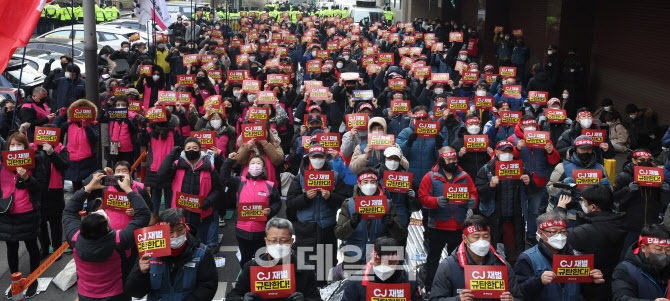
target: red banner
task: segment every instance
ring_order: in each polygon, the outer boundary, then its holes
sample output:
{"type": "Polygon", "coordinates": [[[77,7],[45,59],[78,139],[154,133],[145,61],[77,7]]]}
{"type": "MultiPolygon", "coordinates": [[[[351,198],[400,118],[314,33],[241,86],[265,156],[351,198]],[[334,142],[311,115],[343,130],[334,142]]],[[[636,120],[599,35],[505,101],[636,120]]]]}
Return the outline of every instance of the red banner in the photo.
{"type": "Polygon", "coordinates": [[[515,111],[500,111],[499,114],[500,114],[501,122],[500,126],[515,126],[519,123],[521,116],[521,112],[515,111]]]}
{"type": "Polygon", "coordinates": [[[139,257],[141,257],[145,254],[148,254],[152,257],[162,257],[171,255],[170,238],[170,227],[167,223],[162,225],[159,225],[138,229],[134,231],[135,241],[137,245],[139,253],[139,257]]]}
{"type": "Polygon", "coordinates": [[[394,146],[395,142],[395,140],[394,142],[395,136],[392,134],[375,134],[369,133],[368,136],[368,144],[372,146],[372,149],[379,150],[383,150],[391,146],[394,146]]]}
{"type": "Polygon", "coordinates": [[[594,254],[582,255],[566,255],[554,254],[553,259],[552,269],[556,276],[552,283],[589,283],[593,281],[593,279],[590,275],[590,271],[594,269],[594,254]]]}
{"type": "Polygon", "coordinates": [[[486,152],[489,145],[488,135],[464,135],[464,146],[468,152],[486,152]]]}
{"type": "Polygon", "coordinates": [[[663,170],[662,168],[652,167],[648,167],[634,166],[635,181],[641,186],[653,187],[657,187],[664,181],[663,170]]]}
{"type": "Polygon", "coordinates": [[[496,81],[498,74],[484,74],[482,75],[487,84],[490,85],[494,82],[496,81]]]}
{"type": "Polygon", "coordinates": [[[512,77],[516,76],[516,67],[508,67],[503,66],[499,67],[500,74],[503,78],[512,77]]]}
{"type": "Polygon", "coordinates": [[[439,132],[439,124],[441,124],[437,121],[417,121],[419,120],[415,121],[415,132],[419,137],[428,138],[432,138],[436,137],[439,132]]]}
{"type": "Polygon", "coordinates": [[[162,105],[166,106],[167,105],[175,105],[177,101],[177,92],[175,91],[158,91],[158,101],[160,101],[162,105]]]}
{"type": "Polygon", "coordinates": [[[449,42],[457,42],[462,43],[463,41],[463,33],[461,32],[450,32],[449,37],[449,42]]]}
{"type": "Polygon", "coordinates": [[[270,267],[258,266],[250,266],[250,282],[251,292],[258,294],[263,299],[287,298],[296,292],[296,285],[294,264],[278,264],[270,267]]]}
{"type": "Polygon", "coordinates": [[[309,100],[328,100],[329,96],[328,97],[329,89],[330,88],[324,87],[312,87],[307,89],[307,93],[309,93],[309,100]]]}
{"type": "Polygon", "coordinates": [[[244,80],[242,84],[242,91],[245,93],[253,93],[257,92],[261,90],[261,82],[257,80],[244,80]]]}
{"type": "Polygon", "coordinates": [[[509,291],[507,266],[472,265],[466,265],[464,268],[464,272],[465,288],[471,290],[475,298],[500,299],[500,296],[505,292],[509,291]]]}
{"type": "Polygon", "coordinates": [[[241,83],[246,79],[250,78],[248,70],[228,70],[227,73],[227,81],[230,83],[241,83]]]}
{"type": "Polygon", "coordinates": [[[449,81],[449,73],[434,73],[432,74],[431,75],[431,79],[432,83],[448,83],[449,81]]]}
{"type": "Polygon", "coordinates": [[[263,211],[266,207],[265,206],[266,202],[239,202],[238,205],[238,221],[267,221],[267,215],[264,214],[263,211]]]}
{"type": "Polygon", "coordinates": [[[394,172],[396,171],[385,170],[383,176],[382,184],[388,192],[405,193],[407,190],[412,188],[413,178],[413,173],[407,172],[394,172]]]}
{"type": "Polygon", "coordinates": [[[256,104],[262,105],[263,104],[268,104],[273,105],[277,103],[276,92],[274,91],[260,91],[257,93],[257,97],[256,104]]]}
{"type": "Polygon", "coordinates": [[[334,180],[335,180],[333,171],[326,171],[306,170],[304,176],[304,188],[306,192],[313,189],[330,191],[334,190],[334,180]]]}
{"type": "Polygon", "coordinates": [[[530,104],[542,105],[546,105],[549,96],[548,92],[540,91],[529,91],[528,94],[528,99],[530,104]]]}
{"type": "Polygon", "coordinates": [[[377,195],[373,196],[366,196],[354,197],[355,207],[355,212],[360,213],[362,219],[380,219],[382,215],[388,212],[388,201],[386,195],[377,195]]]}
{"type": "Polygon", "coordinates": [[[595,184],[599,184],[601,179],[603,178],[603,173],[601,169],[574,169],[572,173],[572,177],[577,185],[577,189],[582,189],[589,185],[595,184]]]}
{"type": "Polygon", "coordinates": [[[607,130],[586,129],[582,129],[582,135],[586,135],[590,137],[594,143],[595,146],[599,146],[601,143],[605,143],[606,131],[607,130]]]}
{"type": "Polygon", "coordinates": [[[189,87],[193,87],[195,83],[195,75],[191,74],[189,75],[177,75],[177,80],[179,85],[182,86],[189,87]]]}
{"type": "Polygon", "coordinates": [[[475,72],[465,71],[467,72],[463,72],[462,81],[464,83],[469,83],[474,84],[478,83],[479,77],[479,72],[475,72]]]}
{"type": "Polygon", "coordinates": [[[202,148],[213,148],[215,145],[216,140],[216,136],[214,131],[192,131],[191,133],[191,137],[195,137],[198,138],[202,146],[202,148]]]}
{"type": "Polygon", "coordinates": [[[113,96],[116,96],[125,95],[126,91],[130,88],[126,87],[114,86],[113,88],[112,86],[113,92],[113,96]]]}
{"type": "Polygon", "coordinates": [[[131,204],[127,197],[127,193],[123,192],[119,192],[106,190],[105,189],[103,197],[103,206],[104,210],[112,210],[121,212],[125,213],[127,210],[132,208],[131,204]]]}
{"type": "Polygon", "coordinates": [[[532,148],[544,148],[547,143],[550,142],[550,134],[549,132],[539,131],[524,131],[524,138],[526,142],[526,146],[532,148]]]}
{"type": "Polygon", "coordinates": [[[60,128],[44,127],[35,127],[34,134],[34,142],[37,146],[46,143],[53,146],[57,146],[59,143],[61,130],[60,128]]]}
{"type": "Polygon", "coordinates": [[[202,211],[201,207],[203,203],[205,198],[204,196],[194,195],[183,193],[179,191],[175,191],[176,197],[176,207],[179,208],[196,213],[201,213],[202,211]]]}
{"type": "Polygon", "coordinates": [[[267,139],[267,135],[266,124],[262,123],[253,123],[251,124],[242,124],[242,130],[243,142],[245,143],[250,140],[255,139],[256,141],[263,140],[267,139]]]}
{"type": "Polygon", "coordinates": [[[519,179],[523,174],[523,164],[522,160],[514,160],[510,161],[495,161],[495,175],[499,177],[500,180],[519,179]]]}
{"type": "Polygon", "coordinates": [[[544,111],[546,116],[549,123],[564,123],[566,118],[566,112],[565,110],[551,109],[545,109],[544,111]]]}
{"type": "Polygon", "coordinates": [[[388,81],[388,87],[393,91],[397,91],[402,90],[405,88],[406,84],[406,79],[391,79],[389,80],[388,81]]]}
{"type": "Polygon", "coordinates": [[[95,108],[91,107],[72,107],[73,114],[72,121],[84,121],[91,122],[95,121],[96,116],[95,115],[95,108]]]}
{"type": "Polygon", "coordinates": [[[369,118],[368,114],[360,113],[356,114],[349,114],[345,115],[345,119],[347,123],[347,130],[351,132],[351,129],[355,128],[359,130],[368,130],[368,118],[369,118]]]}
{"type": "Polygon", "coordinates": [[[469,187],[468,184],[459,184],[445,183],[443,188],[444,192],[444,196],[449,199],[449,204],[455,204],[453,205],[464,204],[470,197],[469,187]]]}

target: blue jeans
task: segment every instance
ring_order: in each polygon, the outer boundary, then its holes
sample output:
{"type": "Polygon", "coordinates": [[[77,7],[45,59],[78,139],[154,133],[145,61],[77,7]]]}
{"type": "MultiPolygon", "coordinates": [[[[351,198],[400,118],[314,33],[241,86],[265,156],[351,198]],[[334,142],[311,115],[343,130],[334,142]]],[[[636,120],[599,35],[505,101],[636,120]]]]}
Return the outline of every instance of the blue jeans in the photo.
{"type": "Polygon", "coordinates": [[[534,240],[536,237],[537,228],[537,224],[538,210],[542,201],[548,199],[549,196],[546,187],[540,187],[538,192],[532,195],[526,195],[526,200],[523,205],[523,212],[526,223],[526,238],[534,240]]]}
{"type": "Polygon", "coordinates": [[[210,246],[218,245],[218,238],[219,218],[218,211],[217,209],[213,209],[212,215],[213,219],[209,226],[209,232],[207,238],[207,245],[210,246]]]}
{"type": "Polygon", "coordinates": [[[173,191],[169,188],[151,188],[151,200],[153,204],[153,208],[152,213],[159,213],[162,197],[164,195],[165,203],[165,209],[171,208],[172,197],[173,191]]]}

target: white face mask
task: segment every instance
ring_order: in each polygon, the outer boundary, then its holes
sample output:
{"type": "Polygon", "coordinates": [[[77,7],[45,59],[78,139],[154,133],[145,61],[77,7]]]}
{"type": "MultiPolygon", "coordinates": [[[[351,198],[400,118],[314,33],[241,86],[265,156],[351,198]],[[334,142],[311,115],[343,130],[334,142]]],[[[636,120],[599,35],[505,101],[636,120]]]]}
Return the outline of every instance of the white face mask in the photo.
{"type": "Polygon", "coordinates": [[[66,79],[71,79],[72,75],[71,72],[65,72],[65,73],[64,75],[66,79]]]}
{"type": "Polygon", "coordinates": [[[253,103],[254,101],[255,103],[256,98],[256,94],[251,94],[247,95],[247,97],[248,101],[253,103]]]}
{"type": "Polygon", "coordinates": [[[444,91],[444,89],[442,88],[436,88],[434,91],[435,94],[442,94],[444,91]]]}
{"type": "Polygon", "coordinates": [[[583,200],[580,204],[583,212],[588,213],[589,213],[588,208],[589,207],[585,206],[583,200]]]}
{"type": "Polygon", "coordinates": [[[490,242],[482,239],[480,239],[473,243],[469,244],[469,249],[475,254],[479,256],[486,256],[490,249],[490,242]]]}
{"type": "Polygon", "coordinates": [[[582,128],[588,128],[590,127],[592,123],[592,119],[581,119],[579,122],[582,128]]]}
{"type": "Polygon", "coordinates": [[[321,169],[324,165],[325,163],[325,159],[311,158],[310,157],[310,162],[313,168],[319,170],[317,169],[321,169]]]}
{"type": "Polygon", "coordinates": [[[220,26],[215,26],[215,29],[218,29],[216,30],[220,29],[220,26]]]}
{"type": "Polygon", "coordinates": [[[250,56],[249,59],[250,62],[255,62],[256,61],[256,57],[252,56],[250,56]]]}
{"type": "Polygon", "coordinates": [[[160,78],[160,76],[158,75],[153,75],[152,77],[153,81],[158,81],[160,78]]]}
{"type": "Polygon", "coordinates": [[[485,91],[480,90],[476,92],[476,95],[479,96],[486,96],[487,92],[485,91]]]}
{"type": "Polygon", "coordinates": [[[265,44],[266,43],[266,39],[261,39],[258,41],[262,44],[265,44]]]}
{"type": "Polygon", "coordinates": [[[460,58],[459,59],[462,61],[468,60],[467,59],[467,55],[462,55],[458,57],[460,58]]]}
{"type": "Polygon", "coordinates": [[[187,239],[187,233],[176,238],[171,238],[170,241],[170,245],[171,249],[178,249],[182,247],[186,241],[187,239]]]}
{"type": "Polygon", "coordinates": [[[534,126],[528,126],[530,127],[526,127],[524,131],[535,131],[538,129],[534,126]]]}
{"type": "Polygon", "coordinates": [[[361,191],[364,195],[369,196],[373,195],[376,191],[377,189],[377,185],[373,184],[366,184],[360,187],[361,191]]]}
{"type": "Polygon", "coordinates": [[[321,105],[323,101],[322,99],[317,99],[319,100],[314,100],[314,103],[317,105],[321,105]]]}
{"type": "Polygon", "coordinates": [[[548,55],[552,55],[553,52],[550,50],[548,50],[547,53],[548,55]]]}
{"type": "Polygon", "coordinates": [[[339,62],[337,63],[336,64],[336,68],[340,69],[341,68],[343,67],[343,63],[339,62]]]}
{"type": "Polygon", "coordinates": [[[629,115],[630,119],[635,119],[636,115],[629,115]]]}
{"type": "Polygon", "coordinates": [[[553,248],[559,250],[563,249],[567,241],[567,237],[565,235],[561,234],[557,234],[553,236],[548,238],[547,243],[553,248]]]}
{"type": "Polygon", "coordinates": [[[146,47],[145,49],[140,52],[144,54],[148,53],[148,49],[146,47]]]}
{"type": "Polygon", "coordinates": [[[311,55],[314,59],[316,57],[317,53],[316,51],[311,51],[311,55]]]}
{"type": "Polygon", "coordinates": [[[180,45],[180,43],[175,43],[175,47],[179,47],[180,45]]]}
{"type": "Polygon", "coordinates": [[[562,94],[563,99],[568,99],[569,95],[570,94],[562,94]]]}
{"type": "Polygon", "coordinates": [[[234,98],[235,97],[239,97],[240,93],[240,90],[237,90],[233,91],[234,98]]]}
{"type": "Polygon", "coordinates": [[[122,49],[123,52],[128,52],[129,50],[129,48],[127,47],[125,47],[123,48],[122,49]]]}
{"type": "Polygon", "coordinates": [[[284,258],[290,255],[291,251],[290,245],[274,244],[275,245],[271,245],[267,246],[267,253],[274,259],[279,259],[284,258]]]}
{"type": "Polygon", "coordinates": [[[342,57],[344,58],[344,59],[348,61],[350,57],[351,56],[346,55],[342,57]]]}
{"type": "Polygon", "coordinates": [[[394,268],[392,268],[388,266],[381,264],[383,265],[373,266],[373,270],[376,276],[383,281],[387,280],[388,279],[393,275],[395,271],[394,268]]]}
{"type": "Polygon", "coordinates": [[[506,85],[507,84],[507,80],[505,79],[503,79],[502,82],[503,85],[506,85]]]}
{"type": "Polygon", "coordinates": [[[395,170],[399,167],[400,163],[400,162],[392,160],[386,160],[385,163],[386,168],[389,170],[395,170]]]}
{"type": "Polygon", "coordinates": [[[23,146],[17,146],[15,147],[9,147],[9,150],[12,151],[24,150],[26,148],[23,146]]]}
{"type": "Polygon", "coordinates": [[[102,79],[109,79],[110,75],[108,74],[102,74],[102,79]]]}
{"type": "Polygon", "coordinates": [[[260,164],[250,164],[248,170],[251,175],[255,177],[260,175],[262,173],[263,169],[262,165],[260,164]]]}
{"type": "Polygon", "coordinates": [[[532,104],[531,107],[536,110],[541,106],[537,104],[532,104]]]}
{"type": "Polygon", "coordinates": [[[480,130],[480,126],[478,125],[471,125],[467,127],[467,129],[468,133],[474,135],[478,134],[480,130]]]}
{"type": "Polygon", "coordinates": [[[220,120],[210,120],[210,125],[215,129],[219,129],[221,127],[222,121],[220,120]]]}
{"type": "Polygon", "coordinates": [[[502,161],[512,161],[513,159],[513,154],[511,153],[501,153],[499,156],[499,160],[502,161]]]}
{"type": "Polygon", "coordinates": [[[382,131],[376,130],[378,131],[373,131],[370,133],[375,134],[384,134],[384,131],[382,131]]]}
{"type": "Polygon", "coordinates": [[[121,108],[122,109],[127,107],[124,105],[117,105],[116,108],[121,108]]]}
{"type": "Polygon", "coordinates": [[[608,106],[603,108],[605,112],[606,111],[610,111],[612,107],[608,106]]]}

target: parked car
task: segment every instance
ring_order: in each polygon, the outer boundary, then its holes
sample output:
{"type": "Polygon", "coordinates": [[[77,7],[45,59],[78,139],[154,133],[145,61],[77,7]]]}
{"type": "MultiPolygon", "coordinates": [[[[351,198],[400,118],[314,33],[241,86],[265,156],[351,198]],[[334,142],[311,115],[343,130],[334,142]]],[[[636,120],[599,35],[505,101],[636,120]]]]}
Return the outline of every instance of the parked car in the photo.
{"type": "MultiPolygon", "coordinates": [[[[30,40],[26,47],[27,47],[29,52],[32,48],[33,49],[60,54],[70,54],[72,57],[81,61],[85,61],[84,44],[80,41],[76,41],[72,44],[72,40],[68,39],[54,38],[35,38],[30,40]]],[[[17,47],[17,53],[23,53],[23,47],[17,47]]]]}
{"type": "Polygon", "coordinates": [[[32,67],[27,63],[21,64],[21,60],[11,59],[10,60],[7,66],[0,76],[0,89],[5,89],[1,91],[10,92],[6,94],[16,101],[16,89],[18,89],[19,77],[21,82],[21,86],[20,91],[22,98],[26,95],[31,95],[33,88],[42,85],[46,77],[46,76],[41,73],[32,67]]]}
{"type": "MultiPolygon", "coordinates": [[[[120,49],[122,42],[127,41],[131,35],[140,31],[128,28],[104,25],[97,25],[96,30],[98,47],[101,48],[104,46],[110,46],[114,49],[120,49]]],[[[49,38],[72,39],[74,36],[74,41],[84,41],[84,24],[76,24],[73,26],[67,26],[55,29],[40,36],[37,38],[49,38]]],[[[147,42],[147,40],[141,36],[139,42],[147,42]]]]}
{"type": "MultiPolygon", "coordinates": [[[[154,38],[148,38],[152,36],[154,31],[151,27],[155,28],[157,33],[163,33],[168,34],[167,30],[165,31],[161,30],[159,26],[152,27],[152,22],[153,21],[149,21],[145,24],[140,24],[137,19],[127,18],[122,18],[124,19],[119,19],[103,23],[101,25],[110,26],[114,26],[118,28],[128,28],[136,30],[140,32],[140,37],[148,40],[152,40],[154,38]]],[[[176,21],[175,17],[172,21],[176,21]]]]}
{"type": "MultiPolygon", "coordinates": [[[[63,55],[59,53],[52,53],[47,51],[35,49],[30,49],[26,51],[25,61],[29,66],[34,68],[40,73],[44,74],[44,70],[46,65],[51,58],[55,60],[51,67],[53,70],[60,67],[60,57],[63,55]]],[[[80,68],[82,77],[85,78],[85,64],[81,60],[73,59],[74,64],[80,68]]],[[[23,48],[19,49],[12,56],[12,58],[21,61],[23,57],[23,48]]]]}

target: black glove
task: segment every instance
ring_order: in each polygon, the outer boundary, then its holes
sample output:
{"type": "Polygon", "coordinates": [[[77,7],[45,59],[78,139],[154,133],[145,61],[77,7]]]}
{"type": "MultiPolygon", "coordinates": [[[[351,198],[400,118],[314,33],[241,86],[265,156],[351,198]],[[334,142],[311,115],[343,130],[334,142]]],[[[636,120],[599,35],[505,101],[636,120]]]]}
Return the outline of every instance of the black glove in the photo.
{"type": "Polygon", "coordinates": [[[182,149],[182,147],[180,146],[174,146],[170,153],[170,155],[172,158],[176,158],[176,157],[180,156],[182,149]]]}
{"type": "Polygon", "coordinates": [[[444,142],[444,138],[438,134],[434,139],[435,139],[435,146],[438,151],[441,147],[442,148],[444,142]]]}
{"type": "Polygon", "coordinates": [[[477,204],[476,199],[472,198],[468,198],[465,203],[467,208],[470,209],[474,209],[476,205],[477,204]]]}
{"type": "Polygon", "coordinates": [[[447,206],[449,204],[449,200],[448,198],[444,196],[440,196],[439,198],[438,196],[437,202],[438,206],[443,207],[447,206]]]}
{"type": "Polygon", "coordinates": [[[639,191],[639,183],[637,182],[631,182],[628,186],[630,192],[634,192],[639,191]]]}
{"type": "Polygon", "coordinates": [[[381,219],[383,224],[388,228],[390,228],[394,227],[395,223],[394,219],[393,218],[389,213],[384,213],[386,214],[383,214],[381,219]]]}
{"type": "Polygon", "coordinates": [[[245,294],[243,298],[243,301],[250,301],[261,300],[261,298],[258,294],[251,292],[249,292],[245,294]]]}
{"type": "Polygon", "coordinates": [[[304,301],[305,299],[304,295],[300,292],[295,292],[286,299],[288,301],[304,301]]]}
{"type": "Polygon", "coordinates": [[[413,143],[415,142],[418,137],[419,136],[415,133],[411,133],[413,134],[410,134],[406,143],[407,148],[408,147],[412,147],[413,143]]]}
{"type": "Polygon", "coordinates": [[[361,221],[361,214],[357,212],[355,212],[351,214],[349,223],[353,227],[351,228],[356,228],[361,221]]]}
{"type": "Polygon", "coordinates": [[[499,85],[500,84],[502,83],[502,77],[503,76],[499,75],[497,76],[496,77],[496,83],[497,81],[499,85]]]}
{"type": "Polygon", "coordinates": [[[160,135],[159,131],[155,130],[153,130],[150,134],[152,138],[157,139],[159,139],[160,135]]]}

